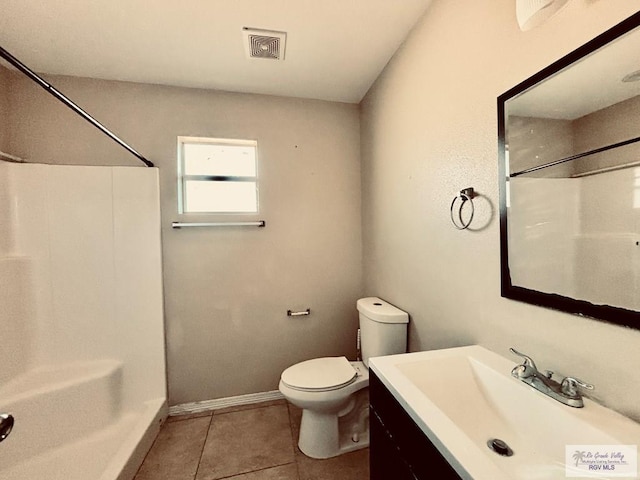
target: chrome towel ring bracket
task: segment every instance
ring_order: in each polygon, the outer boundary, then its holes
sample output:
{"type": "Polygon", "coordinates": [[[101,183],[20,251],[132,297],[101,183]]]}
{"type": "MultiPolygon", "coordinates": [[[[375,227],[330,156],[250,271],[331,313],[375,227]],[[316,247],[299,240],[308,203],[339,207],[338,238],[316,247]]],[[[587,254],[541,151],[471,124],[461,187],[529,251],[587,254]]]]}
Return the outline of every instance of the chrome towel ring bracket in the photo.
{"type": "Polygon", "coordinates": [[[463,230],[468,228],[471,224],[475,212],[475,208],[473,202],[473,198],[476,196],[473,187],[468,187],[460,191],[459,194],[454,197],[450,207],[450,217],[453,224],[458,230],[463,230]],[[466,223],[463,219],[463,211],[466,204],[470,205],[470,213],[466,223]],[[456,202],[460,199],[459,205],[456,210],[456,202]]]}
{"type": "Polygon", "coordinates": [[[12,414],[8,413],[0,413],[0,442],[4,441],[8,437],[12,430],[14,425],[14,418],[12,414]]]}

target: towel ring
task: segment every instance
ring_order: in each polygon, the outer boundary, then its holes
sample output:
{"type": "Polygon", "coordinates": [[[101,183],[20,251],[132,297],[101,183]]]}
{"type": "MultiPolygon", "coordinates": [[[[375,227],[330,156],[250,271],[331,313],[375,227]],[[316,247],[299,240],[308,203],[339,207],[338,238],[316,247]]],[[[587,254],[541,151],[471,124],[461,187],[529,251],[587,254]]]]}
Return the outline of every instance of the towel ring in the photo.
{"type": "Polygon", "coordinates": [[[463,230],[468,228],[472,222],[475,211],[475,209],[472,198],[475,196],[473,187],[462,189],[459,194],[454,197],[450,207],[450,217],[453,224],[458,230],[463,230]],[[465,223],[462,217],[462,212],[464,204],[468,201],[471,206],[471,213],[467,222],[465,223]],[[459,207],[457,211],[458,223],[454,217],[454,207],[458,199],[461,199],[459,207]]]}

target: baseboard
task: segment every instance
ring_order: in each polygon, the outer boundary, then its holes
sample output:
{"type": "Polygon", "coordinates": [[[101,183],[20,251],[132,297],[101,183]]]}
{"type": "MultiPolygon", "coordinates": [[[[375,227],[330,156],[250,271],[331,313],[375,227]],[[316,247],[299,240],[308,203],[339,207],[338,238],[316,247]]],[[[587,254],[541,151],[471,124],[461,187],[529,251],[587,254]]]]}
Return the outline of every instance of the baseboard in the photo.
{"type": "Polygon", "coordinates": [[[223,408],[236,406],[253,404],[258,403],[275,400],[284,399],[284,396],[277,390],[262,392],[237,396],[181,404],[169,407],[169,416],[175,416],[196,413],[223,408]]]}

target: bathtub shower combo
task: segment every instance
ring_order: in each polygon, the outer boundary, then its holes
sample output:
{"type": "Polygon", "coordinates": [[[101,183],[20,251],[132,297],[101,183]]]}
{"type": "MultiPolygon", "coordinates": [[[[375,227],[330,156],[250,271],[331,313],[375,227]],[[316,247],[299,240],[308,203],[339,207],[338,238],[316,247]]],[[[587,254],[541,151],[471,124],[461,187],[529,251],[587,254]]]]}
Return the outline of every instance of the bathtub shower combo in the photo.
{"type": "Polygon", "coordinates": [[[162,296],[158,171],[154,168],[64,166],[0,163],[0,324],[3,340],[0,350],[0,438],[0,479],[21,480],[44,478],[51,480],[132,480],[167,412],[162,296]]]}

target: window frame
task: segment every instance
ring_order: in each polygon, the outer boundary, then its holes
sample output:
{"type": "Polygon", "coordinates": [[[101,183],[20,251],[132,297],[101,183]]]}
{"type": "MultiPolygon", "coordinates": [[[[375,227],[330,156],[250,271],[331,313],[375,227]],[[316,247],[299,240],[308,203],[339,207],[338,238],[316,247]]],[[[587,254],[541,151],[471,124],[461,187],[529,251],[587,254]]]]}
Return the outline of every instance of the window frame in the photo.
{"type": "Polygon", "coordinates": [[[177,182],[178,214],[183,215],[204,215],[208,216],[217,215],[258,215],[260,212],[259,189],[258,154],[258,144],[257,140],[245,139],[236,139],[205,137],[177,136],[177,182]],[[185,161],[184,148],[185,144],[200,144],[222,146],[242,146],[254,148],[255,176],[210,175],[197,175],[185,173],[185,161]],[[186,182],[190,180],[195,181],[224,182],[232,181],[237,182],[255,182],[256,194],[256,198],[255,211],[185,211],[186,202],[186,182]]]}

